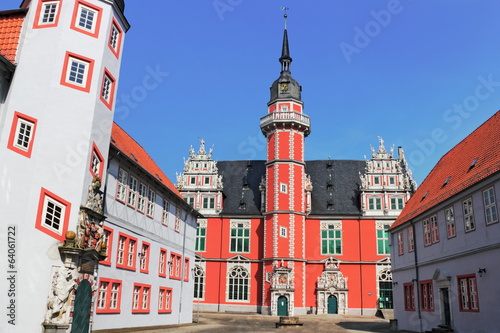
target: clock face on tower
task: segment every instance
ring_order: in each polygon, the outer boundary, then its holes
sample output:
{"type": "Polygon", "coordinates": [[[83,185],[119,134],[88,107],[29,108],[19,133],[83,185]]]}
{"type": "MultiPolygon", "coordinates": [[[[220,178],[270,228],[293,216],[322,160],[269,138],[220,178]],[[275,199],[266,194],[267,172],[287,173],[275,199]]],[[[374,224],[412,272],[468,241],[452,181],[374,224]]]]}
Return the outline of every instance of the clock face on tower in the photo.
{"type": "Polygon", "coordinates": [[[281,83],[280,86],[280,91],[283,92],[287,92],[288,90],[288,83],[281,83]]]}

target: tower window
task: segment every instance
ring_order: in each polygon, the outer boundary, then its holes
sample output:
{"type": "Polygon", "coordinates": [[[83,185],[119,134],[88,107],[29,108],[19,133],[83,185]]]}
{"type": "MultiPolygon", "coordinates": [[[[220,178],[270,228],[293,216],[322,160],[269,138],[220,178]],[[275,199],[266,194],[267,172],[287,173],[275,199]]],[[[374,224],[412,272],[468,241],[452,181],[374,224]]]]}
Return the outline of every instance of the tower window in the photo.
{"type": "Polygon", "coordinates": [[[101,180],[102,178],[103,162],[104,160],[97,147],[94,142],[93,146],[91,159],[90,164],[90,171],[93,177],[99,177],[101,180]]]}
{"type": "Polygon", "coordinates": [[[90,87],[94,63],[94,61],[90,59],[74,54],[67,52],[62,75],[61,80],[61,84],[70,87],[87,92],[90,92],[90,87]]]}
{"type": "Polygon", "coordinates": [[[287,184],[283,183],[281,183],[280,186],[280,192],[285,193],[287,193],[287,184]]]}
{"type": "Polygon", "coordinates": [[[123,32],[118,23],[113,19],[113,21],[111,27],[109,38],[108,45],[113,54],[118,58],[119,57],[122,41],[123,32]]]}
{"type": "Polygon", "coordinates": [[[53,27],[57,26],[59,17],[60,7],[60,0],[52,0],[54,1],[47,0],[43,0],[39,2],[35,19],[35,22],[33,28],[42,28],[53,27]]]}
{"type": "Polygon", "coordinates": [[[43,188],[42,188],[40,197],[36,228],[60,241],[64,241],[64,235],[68,229],[69,215],[71,204],[43,188]]]}
{"type": "Polygon", "coordinates": [[[35,132],[37,120],[17,112],[14,113],[14,118],[12,123],[9,141],[8,148],[16,152],[29,158],[31,157],[31,152],[33,147],[33,143],[35,132]]]}
{"type": "Polygon", "coordinates": [[[115,79],[105,68],[102,82],[100,100],[110,109],[112,109],[113,102],[115,89],[115,79]]]}
{"type": "Polygon", "coordinates": [[[91,36],[96,38],[98,37],[101,17],[101,8],[95,6],[91,4],[84,1],[80,0],[75,7],[75,11],[73,15],[72,24],[71,28],[75,30],[91,36]]]}

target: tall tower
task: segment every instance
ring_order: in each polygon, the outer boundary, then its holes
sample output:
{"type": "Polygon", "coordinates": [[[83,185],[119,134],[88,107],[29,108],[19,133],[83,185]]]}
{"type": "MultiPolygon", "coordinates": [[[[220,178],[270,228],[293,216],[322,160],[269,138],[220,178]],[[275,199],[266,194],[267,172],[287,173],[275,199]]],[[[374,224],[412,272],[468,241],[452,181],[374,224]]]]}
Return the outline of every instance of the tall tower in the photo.
{"type": "Polygon", "coordinates": [[[264,304],[269,306],[272,315],[293,315],[296,309],[305,308],[305,221],[307,209],[306,190],[307,179],[305,172],[304,149],[304,139],[310,132],[310,118],[303,113],[303,103],[301,99],[301,87],[291,75],[290,68],[292,60],[290,56],[285,13],[285,25],[281,57],[279,59],[281,66],[280,76],[271,86],[271,97],[268,103],[268,114],[261,118],[261,129],[267,140],[267,151],[265,185],[264,224],[264,278],[271,282],[264,283],[263,294],[264,304]]]}

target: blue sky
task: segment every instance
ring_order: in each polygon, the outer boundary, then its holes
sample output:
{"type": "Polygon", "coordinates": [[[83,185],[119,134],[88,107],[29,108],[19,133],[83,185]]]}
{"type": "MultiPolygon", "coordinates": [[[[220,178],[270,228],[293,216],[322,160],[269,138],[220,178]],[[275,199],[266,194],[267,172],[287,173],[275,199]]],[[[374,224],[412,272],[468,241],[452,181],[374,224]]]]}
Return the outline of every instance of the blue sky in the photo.
{"type": "MultiPolygon", "coordinates": [[[[306,142],[306,159],[362,159],[370,154],[370,145],[378,145],[377,135],[384,138],[386,146],[402,146],[419,185],[442,155],[500,109],[500,19],[500,2],[496,0],[262,0],[157,0],[147,1],[127,0],[125,13],[132,26],[126,37],[117,99],[115,120],[145,148],[170,178],[175,182],[175,171],[181,172],[191,144],[196,150],[202,137],[210,147],[214,144],[214,159],[221,160],[265,159],[265,142],[259,127],[259,119],[266,114],[270,85],[278,77],[283,27],[282,6],[288,7],[288,26],[293,76],[303,87],[304,112],[311,117],[312,131],[306,142]],[[158,84],[152,89],[144,89],[143,79],[154,72],[158,84]]],[[[1,9],[17,9],[21,0],[3,0],[1,9]]]]}

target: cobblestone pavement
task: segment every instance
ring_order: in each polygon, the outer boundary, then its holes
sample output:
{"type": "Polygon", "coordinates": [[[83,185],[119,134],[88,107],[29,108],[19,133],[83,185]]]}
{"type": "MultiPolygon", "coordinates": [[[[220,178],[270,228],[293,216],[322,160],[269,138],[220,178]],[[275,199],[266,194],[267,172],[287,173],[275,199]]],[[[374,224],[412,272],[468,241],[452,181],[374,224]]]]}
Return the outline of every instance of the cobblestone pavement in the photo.
{"type": "MultiPolygon", "coordinates": [[[[203,332],[228,332],[232,333],[247,332],[311,332],[318,333],[322,332],[337,333],[358,333],[381,332],[394,332],[389,330],[389,321],[375,317],[361,316],[335,315],[315,315],[299,316],[299,322],[303,324],[303,327],[276,329],[276,324],[280,318],[265,315],[253,314],[246,315],[238,314],[216,313],[200,313],[199,323],[163,327],[159,327],[148,329],[122,329],[118,331],[105,330],[100,332],[112,333],[116,332],[125,333],[133,332],[148,333],[154,333],[173,332],[180,333],[203,332]]],[[[196,321],[197,315],[195,312],[192,319],[196,321]]]]}

